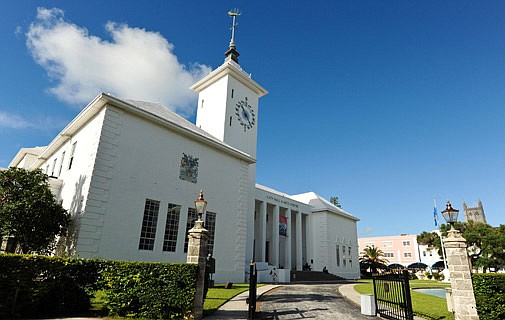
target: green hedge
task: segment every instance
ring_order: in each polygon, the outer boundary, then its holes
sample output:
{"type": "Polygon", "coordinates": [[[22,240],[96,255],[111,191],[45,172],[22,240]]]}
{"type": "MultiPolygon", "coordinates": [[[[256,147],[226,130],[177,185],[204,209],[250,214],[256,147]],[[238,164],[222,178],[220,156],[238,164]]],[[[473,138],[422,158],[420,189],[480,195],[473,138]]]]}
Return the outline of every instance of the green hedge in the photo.
{"type": "Polygon", "coordinates": [[[472,277],[478,313],[481,320],[505,319],[505,274],[487,273],[485,274],[473,274],[472,277]]]}
{"type": "Polygon", "coordinates": [[[130,317],[157,318],[182,318],[191,308],[195,294],[197,265],[181,264],[124,262],[26,255],[0,254],[0,318],[67,315],[89,312],[90,306],[90,299],[97,290],[103,290],[105,298],[104,303],[110,314],[130,317]]]}
{"type": "Polygon", "coordinates": [[[109,314],[125,317],[136,317],[152,319],[181,319],[191,310],[196,290],[197,265],[187,264],[173,264],[126,262],[109,262],[102,272],[101,276],[103,283],[103,288],[106,292],[105,306],[112,312],[109,314]]]}

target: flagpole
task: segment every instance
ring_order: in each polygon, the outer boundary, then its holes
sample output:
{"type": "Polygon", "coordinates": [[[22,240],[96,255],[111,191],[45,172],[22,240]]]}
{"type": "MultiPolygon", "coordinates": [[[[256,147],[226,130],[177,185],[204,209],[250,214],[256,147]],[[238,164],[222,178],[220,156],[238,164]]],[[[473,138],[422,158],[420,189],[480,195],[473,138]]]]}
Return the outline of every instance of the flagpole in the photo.
{"type": "MultiPolygon", "coordinates": [[[[444,267],[445,269],[449,268],[447,266],[445,249],[443,241],[442,234],[439,226],[438,234],[440,238],[441,243],[441,247],[443,256],[444,267]]],[[[438,220],[438,218],[436,206],[436,200],[434,196],[434,206],[435,224],[436,224],[438,220]]]]}

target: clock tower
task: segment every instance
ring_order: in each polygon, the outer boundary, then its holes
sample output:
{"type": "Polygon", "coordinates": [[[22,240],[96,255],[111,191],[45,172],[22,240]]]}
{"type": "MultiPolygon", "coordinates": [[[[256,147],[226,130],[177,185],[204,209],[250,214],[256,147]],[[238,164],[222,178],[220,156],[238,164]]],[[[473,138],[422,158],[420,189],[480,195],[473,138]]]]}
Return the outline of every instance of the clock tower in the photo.
{"type": "Polygon", "coordinates": [[[257,130],[258,120],[258,99],[269,93],[252,79],[250,74],[246,73],[237,62],[239,54],[236,50],[234,35],[236,26],[235,20],[239,13],[231,10],[228,14],[233,18],[232,29],[232,35],[228,49],[225,54],[226,58],[222,65],[192,86],[191,89],[199,94],[196,122],[197,126],[229,145],[247,154],[256,159],[257,130]]]}

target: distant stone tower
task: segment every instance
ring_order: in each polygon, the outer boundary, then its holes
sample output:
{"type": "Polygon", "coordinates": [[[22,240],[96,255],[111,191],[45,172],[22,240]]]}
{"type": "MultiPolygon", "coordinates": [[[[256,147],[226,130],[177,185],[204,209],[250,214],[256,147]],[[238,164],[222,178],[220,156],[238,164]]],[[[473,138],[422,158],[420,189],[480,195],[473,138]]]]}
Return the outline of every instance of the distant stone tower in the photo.
{"type": "Polygon", "coordinates": [[[472,207],[474,208],[467,207],[466,203],[464,201],[463,204],[464,212],[464,216],[465,222],[474,221],[476,222],[487,223],[482,204],[481,200],[479,199],[477,207],[472,207]]]}

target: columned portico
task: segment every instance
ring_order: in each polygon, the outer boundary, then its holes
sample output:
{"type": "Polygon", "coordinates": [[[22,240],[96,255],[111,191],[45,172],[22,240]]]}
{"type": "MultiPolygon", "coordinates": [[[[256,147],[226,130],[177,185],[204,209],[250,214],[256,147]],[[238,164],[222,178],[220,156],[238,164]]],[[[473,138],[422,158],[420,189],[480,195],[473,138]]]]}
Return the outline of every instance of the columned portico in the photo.
{"type": "Polygon", "coordinates": [[[312,238],[306,232],[310,232],[308,223],[311,210],[311,206],[290,198],[286,195],[278,193],[274,190],[261,186],[261,187],[256,186],[256,191],[255,210],[256,214],[255,227],[255,262],[267,262],[270,266],[282,270],[289,275],[290,271],[295,270],[302,271],[304,263],[310,261],[307,254],[313,254],[307,251],[308,245],[304,242],[312,238]],[[286,228],[280,228],[280,223],[286,223],[286,228]]]}

